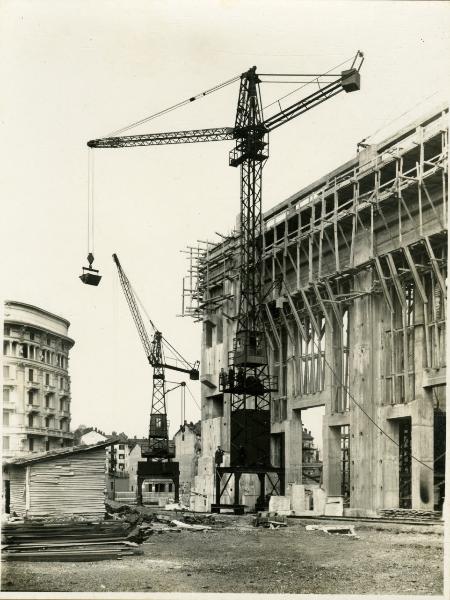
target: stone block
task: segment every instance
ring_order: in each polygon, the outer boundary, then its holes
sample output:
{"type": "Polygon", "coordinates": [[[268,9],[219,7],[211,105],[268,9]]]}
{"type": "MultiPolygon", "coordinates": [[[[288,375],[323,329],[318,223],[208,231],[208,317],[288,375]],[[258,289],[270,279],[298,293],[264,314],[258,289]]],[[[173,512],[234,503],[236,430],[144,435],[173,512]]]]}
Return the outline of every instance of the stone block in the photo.
{"type": "Polygon", "coordinates": [[[291,514],[291,500],[289,496],[271,496],[269,503],[269,512],[276,512],[279,514],[291,514]]]}
{"type": "Polygon", "coordinates": [[[323,515],[325,511],[325,507],[326,495],[324,490],[320,488],[313,488],[313,510],[315,514],[319,515],[323,515]]]}
{"type": "Polygon", "coordinates": [[[292,484],[291,489],[291,507],[294,512],[300,512],[310,509],[306,505],[305,490],[305,486],[301,484],[292,484]]]}
{"type": "Polygon", "coordinates": [[[255,508],[258,495],[254,494],[243,494],[242,497],[242,502],[245,506],[245,511],[248,512],[254,511],[255,508]]]}
{"type": "Polygon", "coordinates": [[[325,506],[325,510],[324,514],[327,516],[343,516],[343,496],[328,496],[326,500],[325,506]]]}

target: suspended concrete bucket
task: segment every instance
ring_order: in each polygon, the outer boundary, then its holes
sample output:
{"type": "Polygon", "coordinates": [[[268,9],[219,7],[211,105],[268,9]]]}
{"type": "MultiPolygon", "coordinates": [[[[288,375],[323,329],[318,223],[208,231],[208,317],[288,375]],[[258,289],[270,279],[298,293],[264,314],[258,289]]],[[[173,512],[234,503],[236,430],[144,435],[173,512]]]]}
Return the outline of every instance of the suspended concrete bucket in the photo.
{"type": "Polygon", "coordinates": [[[87,259],[89,263],[89,267],[82,267],[83,272],[80,276],[81,281],[85,284],[89,285],[98,286],[101,279],[101,277],[98,270],[92,268],[92,264],[94,260],[94,257],[92,253],[88,253],[87,259]]]}

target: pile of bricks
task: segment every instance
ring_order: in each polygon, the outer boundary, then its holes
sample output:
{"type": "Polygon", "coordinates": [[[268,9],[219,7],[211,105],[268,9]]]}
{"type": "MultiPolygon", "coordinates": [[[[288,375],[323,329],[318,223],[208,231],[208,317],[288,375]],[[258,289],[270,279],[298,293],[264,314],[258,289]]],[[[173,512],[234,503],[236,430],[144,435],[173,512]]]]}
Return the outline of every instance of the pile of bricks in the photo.
{"type": "Polygon", "coordinates": [[[437,521],[441,520],[441,513],[437,511],[410,509],[395,508],[391,509],[383,509],[379,511],[379,516],[383,518],[395,519],[412,521],[437,521]]]}

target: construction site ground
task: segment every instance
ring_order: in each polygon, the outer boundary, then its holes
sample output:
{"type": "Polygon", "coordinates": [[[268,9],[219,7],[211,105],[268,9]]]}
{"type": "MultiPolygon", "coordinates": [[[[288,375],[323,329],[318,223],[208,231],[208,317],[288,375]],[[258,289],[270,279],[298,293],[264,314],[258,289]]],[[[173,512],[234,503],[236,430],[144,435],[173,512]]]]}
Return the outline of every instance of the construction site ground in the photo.
{"type": "Polygon", "coordinates": [[[355,521],[346,524],[353,526],[357,537],[326,533],[320,530],[306,531],[306,525],[343,525],[341,521],[288,518],[288,526],[276,529],[252,527],[252,515],[235,516],[215,514],[216,522],[210,530],[198,531],[174,529],[155,532],[142,545],[143,555],[96,562],[3,562],[2,575],[2,591],[7,592],[18,591],[35,592],[195,592],[377,594],[442,594],[443,568],[443,525],[412,525],[355,521]]]}

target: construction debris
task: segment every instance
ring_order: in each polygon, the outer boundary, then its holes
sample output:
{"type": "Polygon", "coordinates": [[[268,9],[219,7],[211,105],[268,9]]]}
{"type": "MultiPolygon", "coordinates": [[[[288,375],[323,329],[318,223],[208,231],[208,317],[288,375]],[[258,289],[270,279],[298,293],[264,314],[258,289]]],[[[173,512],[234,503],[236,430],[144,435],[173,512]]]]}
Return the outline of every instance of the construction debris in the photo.
{"type": "Polygon", "coordinates": [[[410,520],[419,521],[438,521],[442,520],[442,515],[439,511],[425,510],[409,509],[395,508],[390,509],[383,509],[378,511],[379,516],[384,518],[405,520],[412,521],[410,520]]]}
{"type": "Polygon", "coordinates": [[[61,522],[27,521],[5,524],[2,531],[3,537],[6,544],[2,547],[4,560],[13,561],[94,561],[112,559],[119,559],[126,556],[143,553],[129,537],[129,524],[113,521],[94,522],[84,521],[65,521],[61,522]]]}
{"type": "Polygon", "coordinates": [[[313,531],[315,530],[322,531],[328,534],[336,534],[348,536],[353,537],[359,537],[355,533],[353,526],[333,526],[311,525],[306,525],[306,531],[313,531]]]}
{"type": "Polygon", "coordinates": [[[287,521],[286,516],[280,515],[276,512],[259,512],[253,520],[254,527],[264,527],[274,529],[281,527],[287,527],[287,521]]]}
{"type": "Polygon", "coordinates": [[[185,523],[177,520],[173,520],[172,519],[171,524],[180,529],[186,529],[196,531],[212,530],[212,527],[204,525],[191,524],[185,523]]]}

